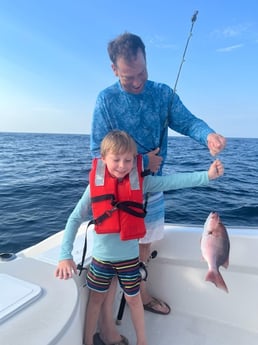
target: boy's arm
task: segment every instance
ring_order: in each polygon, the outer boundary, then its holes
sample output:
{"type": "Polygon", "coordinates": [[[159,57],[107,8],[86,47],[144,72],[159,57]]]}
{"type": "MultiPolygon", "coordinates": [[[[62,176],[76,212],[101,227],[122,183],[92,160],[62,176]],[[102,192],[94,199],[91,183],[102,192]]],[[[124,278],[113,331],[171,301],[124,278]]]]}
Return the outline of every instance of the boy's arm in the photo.
{"type": "Polygon", "coordinates": [[[145,177],[144,180],[143,187],[144,193],[151,192],[159,192],[172,190],[186,188],[190,188],[200,186],[204,186],[208,184],[210,179],[214,179],[222,176],[224,172],[224,168],[222,164],[219,160],[215,160],[211,165],[208,171],[204,171],[188,173],[176,173],[168,175],[162,176],[154,176],[150,175],[145,177]]]}
{"type": "Polygon", "coordinates": [[[68,219],[65,227],[63,239],[61,247],[61,250],[59,258],[60,261],[66,259],[72,259],[72,255],[73,245],[77,232],[81,224],[88,219],[91,212],[90,194],[89,189],[90,191],[89,184],[84,193],[79,201],[70,215],[68,219]]]}
{"type": "Polygon", "coordinates": [[[85,191],[82,197],[69,217],[65,226],[64,235],[61,247],[61,252],[59,258],[59,262],[55,271],[55,276],[61,279],[68,279],[72,277],[72,275],[77,273],[77,268],[76,264],[73,259],[72,254],[73,244],[78,230],[80,225],[86,220],[86,217],[89,213],[90,200],[89,193],[89,185],[85,191]]]}

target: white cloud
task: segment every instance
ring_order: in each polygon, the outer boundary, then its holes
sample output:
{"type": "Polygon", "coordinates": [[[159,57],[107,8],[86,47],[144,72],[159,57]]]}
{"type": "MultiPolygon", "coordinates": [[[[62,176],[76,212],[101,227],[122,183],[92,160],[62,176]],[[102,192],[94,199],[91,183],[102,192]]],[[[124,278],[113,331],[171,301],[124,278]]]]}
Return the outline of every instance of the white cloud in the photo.
{"type": "Polygon", "coordinates": [[[238,26],[229,27],[225,28],[222,32],[222,35],[227,38],[233,37],[237,37],[241,36],[242,33],[247,31],[247,26],[242,25],[238,25],[238,26]]]}
{"type": "Polygon", "coordinates": [[[230,38],[239,37],[243,35],[243,33],[247,32],[250,26],[249,24],[238,24],[240,25],[230,26],[229,26],[223,29],[218,29],[212,32],[212,36],[214,36],[218,38],[222,37],[225,38],[230,38]]]}
{"type": "Polygon", "coordinates": [[[236,44],[238,45],[227,46],[229,47],[220,48],[215,51],[219,52],[223,52],[221,53],[226,52],[230,52],[234,50],[242,48],[244,45],[242,44],[236,44]]]}

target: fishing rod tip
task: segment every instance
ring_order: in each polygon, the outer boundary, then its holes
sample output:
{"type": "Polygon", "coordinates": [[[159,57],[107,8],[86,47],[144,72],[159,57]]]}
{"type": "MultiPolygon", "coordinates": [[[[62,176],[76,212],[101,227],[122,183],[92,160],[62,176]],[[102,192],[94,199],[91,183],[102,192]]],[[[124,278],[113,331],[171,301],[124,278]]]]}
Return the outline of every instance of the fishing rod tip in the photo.
{"type": "Polygon", "coordinates": [[[197,18],[198,12],[198,10],[196,10],[192,17],[192,22],[195,22],[197,18]]]}

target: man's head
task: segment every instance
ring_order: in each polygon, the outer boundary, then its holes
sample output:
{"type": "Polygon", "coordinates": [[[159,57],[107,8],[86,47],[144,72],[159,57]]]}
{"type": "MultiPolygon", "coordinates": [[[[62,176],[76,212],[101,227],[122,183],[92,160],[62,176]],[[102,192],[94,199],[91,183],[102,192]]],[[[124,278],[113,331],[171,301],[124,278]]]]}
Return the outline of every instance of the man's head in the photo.
{"type": "Polygon", "coordinates": [[[134,34],[126,32],[108,43],[108,51],[110,59],[115,66],[117,63],[117,59],[119,58],[123,58],[125,62],[129,63],[134,60],[136,59],[138,51],[140,50],[141,51],[146,61],[146,57],[145,46],[143,42],[140,37],[134,34]]]}
{"type": "Polygon", "coordinates": [[[141,93],[144,87],[146,81],[148,77],[146,65],[146,57],[145,46],[140,37],[136,35],[129,33],[124,33],[108,43],[108,51],[110,58],[112,62],[112,68],[116,76],[119,78],[121,85],[125,91],[135,94],[141,93]]]}

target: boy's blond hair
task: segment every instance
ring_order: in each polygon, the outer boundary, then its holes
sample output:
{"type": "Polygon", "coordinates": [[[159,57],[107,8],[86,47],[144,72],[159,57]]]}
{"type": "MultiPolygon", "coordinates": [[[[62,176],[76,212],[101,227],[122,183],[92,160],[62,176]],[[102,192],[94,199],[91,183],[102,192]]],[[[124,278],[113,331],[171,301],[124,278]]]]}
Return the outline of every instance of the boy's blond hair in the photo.
{"type": "Polygon", "coordinates": [[[130,152],[131,153],[135,156],[137,155],[137,148],[135,142],[130,135],[125,132],[126,131],[117,130],[113,130],[106,135],[102,141],[100,151],[103,158],[109,153],[118,154],[122,154],[130,152]]]}

